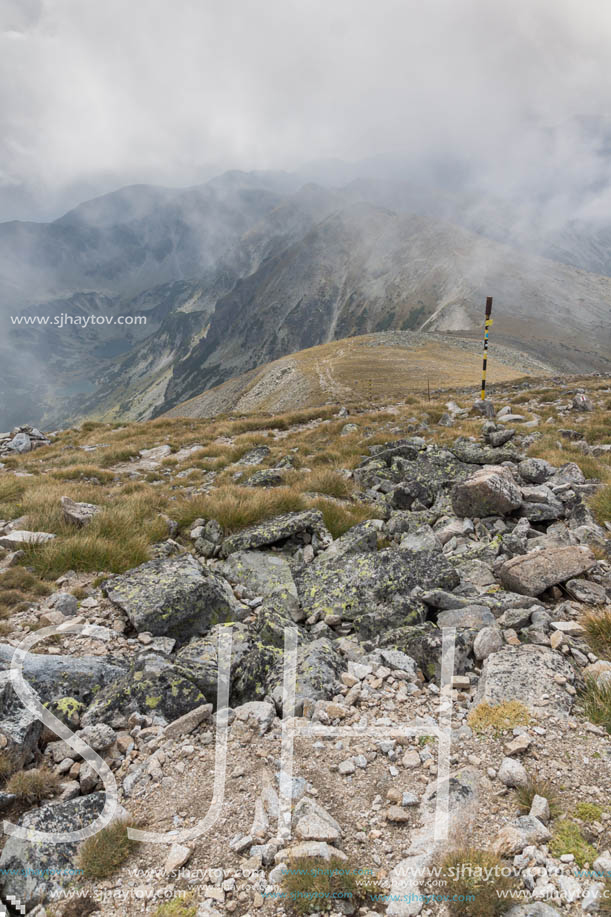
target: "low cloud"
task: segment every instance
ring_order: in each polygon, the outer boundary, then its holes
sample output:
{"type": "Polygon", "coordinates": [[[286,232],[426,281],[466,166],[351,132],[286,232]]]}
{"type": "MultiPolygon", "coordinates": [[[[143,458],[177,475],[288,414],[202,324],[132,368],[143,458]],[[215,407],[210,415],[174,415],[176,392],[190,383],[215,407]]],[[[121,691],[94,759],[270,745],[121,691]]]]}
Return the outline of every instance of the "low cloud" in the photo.
{"type": "Polygon", "coordinates": [[[7,0],[0,14],[0,189],[0,220],[24,209],[47,211],[124,183],[140,181],[182,185],[206,179],[214,171],[230,167],[291,169],[308,160],[334,157],[354,161],[384,152],[403,157],[407,178],[432,160],[467,175],[470,183],[502,195],[552,197],[560,210],[604,217],[609,186],[611,123],[600,115],[610,111],[611,8],[595,0],[517,0],[509,4],[492,4],[487,0],[332,0],[245,0],[216,3],[211,0],[7,0]]]}

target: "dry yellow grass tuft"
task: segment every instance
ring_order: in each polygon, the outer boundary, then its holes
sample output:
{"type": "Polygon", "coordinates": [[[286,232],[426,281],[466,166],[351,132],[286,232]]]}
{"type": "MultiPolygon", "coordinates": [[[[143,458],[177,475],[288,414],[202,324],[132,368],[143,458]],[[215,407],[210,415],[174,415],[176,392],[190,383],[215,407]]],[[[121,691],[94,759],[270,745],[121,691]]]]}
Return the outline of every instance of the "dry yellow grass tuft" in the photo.
{"type": "Polygon", "coordinates": [[[599,611],[590,611],[583,615],[581,619],[581,623],[585,629],[587,642],[594,653],[600,658],[604,660],[611,660],[611,609],[607,609],[599,611]]]}
{"type": "Polygon", "coordinates": [[[519,726],[528,725],[531,721],[531,716],[527,706],[516,700],[503,702],[497,705],[491,705],[487,702],[482,702],[470,712],[467,719],[470,726],[476,733],[488,733],[499,734],[519,726]]]}
{"type": "Polygon", "coordinates": [[[80,846],[78,854],[78,864],[88,878],[103,879],[113,874],[125,861],[136,847],[138,842],[131,840],[128,835],[128,827],[135,824],[130,820],[118,820],[113,822],[94,835],[85,840],[80,846]]]}
{"type": "Polygon", "coordinates": [[[7,782],[6,791],[17,796],[18,799],[29,803],[39,803],[43,800],[52,796],[58,791],[60,781],[58,775],[45,768],[22,770],[14,773],[7,782]]]}

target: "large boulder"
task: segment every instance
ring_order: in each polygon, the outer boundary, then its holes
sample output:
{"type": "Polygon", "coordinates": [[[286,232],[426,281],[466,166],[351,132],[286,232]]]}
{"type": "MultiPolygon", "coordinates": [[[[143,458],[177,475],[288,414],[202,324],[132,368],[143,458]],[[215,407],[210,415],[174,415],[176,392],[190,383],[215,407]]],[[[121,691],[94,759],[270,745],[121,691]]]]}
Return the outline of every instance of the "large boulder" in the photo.
{"type": "Polygon", "coordinates": [[[205,703],[206,699],[195,683],[189,680],[174,666],[164,661],[158,663],[155,658],[152,662],[136,664],[131,670],[99,693],[82,718],[82,723],[86,726],[99,723],[105,723],[119,728],[124,726],[130,714],[137,712],[145,715],[161,717],[169,723],[205,703]]]}
{"type": "MultiPolygon", "coordinates": [[[[80,703],[89,704],[101,688],[112,683],[125,673],[125,666],[113,659],[108,660],[97,656],[60,656],[32,653],[28,653],[25,657],[23,667],[24,680],[37,692],[43,703],[56,703],[62,700],[73,699],[80,703]]],[[[0,647],[0,671],[8,671],[15,648],[3,643],[0,647]]]]}
{"type": "MultiPolygon", "coordinates": [[[[62,887],[73,883],[79,874],[77,862],[78,843],[58,843],[51,841],[33,842],[10,835],[0,857],[0,873],[4,899],[13,896],[29,909],[49,898],[62,887]]],[[[95,793],[65,802],[45,805],[26,814],[19,821],[20,826],[40,831],[64,833],[83,829],[91,824],[102,812],[105,798],[103,793],[95,793]]]]}
{"type": "MultiPolygon", "coordinates": [[[[428,621],[422,624],[402,626],[378,633],[380,647],[397,650],[413,658],[426,680],[439,682],[441,673],[442,645],[443,636],[441,628],[428,621]]],[[[456,630],[454,668],[455,674],[462,674],[472,668],[473,664],[470,654],[476,632],[466,628],[456,630]]]]}
{"type": "Polygon", "coordinates": [[[283,542],[295,536],[316,535],[323,544],[331,544],[332,537],[324,525],[322,513],[318,510],[306,510],[306,511],[286,513],[246,528],[230,536],[223,541],[221,549],[222,556],[226,557],[237,551],[247,551],[266,547],[283,542]]]}
{"type": "MultiPolygon", "coordinates": [[[[228,624],[216,625],[205,637],[195,639],[180,649],[175,658],[175,667],[178,673],[196,685],[210,703],[216,708],[217,704],[218,672],[218,653],[219,637],[228,624]]],[[[253,647],[253,637],[246,624],[242,623],[231,624],[231,663],[230,702],[232,706],[239,702],[239,692],[237,688],[247,658],[253,647]]]]}
{"type": "Polygon", "coordinates": [[[221,577],[205,568],[190,555],[180,555],[175,557],[152,560],[124,574],[114,577],[103,584],[103,590],[111,601],[124,611],[136,630],[175,638],[179,644],[185,644],[192,636],[206,634],[216,623],[242,619],[248,611],[235,599],[228,583],[221,577]]]}
{"type": "Polygon", "coordinates": [[[19,432],[8,442],[7,450],[19,454],[23,454],[32,451],[32,442],[30,437],[27,432],[19,432]]]}
{"type": "Polygon", "coordinates": [[[452,453],[462,462],[468,464],[491,465],[498,465],[506,461],[517,462],[521,461],[522,457],[511,444],[500,447],[487,446],[460,436],[454,443],[451,448],[452,453]]]}
{"type": "Polygon", "coordinates": [[[36,755],[42,732],[42,722],[39,718],[24,707],[14,691],[9,672],[1,672],[0,677],[0,736],[2,740],[2,745],[14,761],[17,767],[22,767],[33,759],[36,755]]]}
{"type": "Polygon", "coordinates": [[[256,595],[266,596],[278,589],[285,589],[296,596],[297,592],[289,564],[283,556],[262,551],[234,552],[225,560],[221,568],[222,575],[231,583],[243,585],[251,592],[256,595]]]}
{"type": "Polygon", "coordinates": [[[61,503],[62,509],[65,520],[79,527],[83,527],[89,524],[95,515],[100,512],[100,508],[96,505],[84,502],[76,502],[66,496],[61,496],[61,503]]]}
{"type": "Polygon", "coordinates": [[[439,493],[448,489],[457,481],[467,477],[470,471],[469,466],[459,461],[449,450],[433,445],[426,447],[424,442],[408,441],[399,441],[399,444],[389,444],[371,458],[364,461],[354,472],[354,478],[360,487],[370,488],[384,480],[396,485],[392,488],[389,498],[391,505],[398,509],[409,509],[416,500],[426,505],[431,505],[439,493]]]}
{"type": "MultiPolygon", "coordinates": [[[[314,701],[331,697],[337,692],[337,680],[345,667],[345,662],[331,640],[322,637],[309,643],[300,643],[297,648],[295,700],[295,714],[300,714],[306,701],[314,701]]],[[[270,673],[267,685],[268,690],[280,711],[282,707],[282,702],[284,671],[284,660],[282,656],[270,673]]],[[[285,715],[291,715],[290,711],[284,711],[285,715]]]]}
{"type": "Polygon", "coordinates": [[[488,516],[509,514],[519,509],[522,503],[522,496],[520,490],[508,474],[502,469],[491,469],[483,468],[464,481],[456,485],[452,491],[452,506],[457,516],[482,518],[488,516]]]}
{"type": "Polygon", "coordinates": [[[0,536],[0,547],[15,551],[19,550],[28,545],[39,545],[47,543],[55,539],[57,535],[50,533],[40,532],[25,530],[13,530],[0,536]]]}
{"type": "Polygon", "coordinates": [[[590,549],[585,546],[565,546],[563,547],[552,547],[539,551],[534,551],[514,557],[504,563],[500,569],[499,576],[502,583],[506,588],[521,594],[533,596],[538,595],[550,587],[581,575],[595,565],[596,559],[590,549]]]}
{"type": "Polygon", "coordinates": [[[298,582],[298,588],[303,607],[308,615],[316,614],[320,617],[338,615],[345,620],[354,621],[371,612],[373,608],[380,606],[392,607],[394,616],[404,611],[404,624],[418,624],[424,619],[421,603],[416,603],[416,613],[409,593],[415,587],[453,589],[459,584],[459,575],[440,552],[414,552],[386,549],[378,552],[357,553],[351,556],[349,564],[343,557],[328,557],[324,553],[303,570],[298,582]]]}
{"type": "Polygon", "coordinates": [[[574,699],[564,685],[571,686],[575,678],[573,669],[565,658],[547,647],[529,644],[518,646],[506,646],[488,656],[484,663],[475,698],[475,704],[486,702],[493,706],[506,701],[519,701],[536,712],[565,716],[570,712],[574,699]]]}

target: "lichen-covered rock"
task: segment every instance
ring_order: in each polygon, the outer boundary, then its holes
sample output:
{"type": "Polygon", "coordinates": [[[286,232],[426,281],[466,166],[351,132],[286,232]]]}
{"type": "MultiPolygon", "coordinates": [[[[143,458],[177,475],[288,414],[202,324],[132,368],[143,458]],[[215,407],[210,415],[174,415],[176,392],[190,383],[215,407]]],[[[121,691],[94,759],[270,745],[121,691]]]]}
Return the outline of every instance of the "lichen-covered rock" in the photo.
{"type": "Polygon", "coordinates": [[[271,594],[257,610],[255,628],[258,639],[268,646],[283,648],[284,642],[285,629],[295,627],[295,610],[299,608],[298,602],[293,595],[276,591],[271,594]]]}
{"type": "Polygon", "coordinates": [[[333,543],[326,551],[324,556],[328,558],[332,556],[337,557],[348,557],[349,555],[376,551],[378,534],[382,523],[378,520],[371,519],[355,525],[337,539],[333,543]]]}
{"type": "MultiPolygon", "coordinates": [[[[331,641],[323,637],[308,643],[300,643],[297,648],[295,703],[297,716],[302,712],[304,701],[314,701],[331,697],[337,692],[337,679],[345,667],[345,662],[331,641]]],[[[268,690],[276,703],[278,709],[282,709],[282,702],[284,667],[284,660],[282,656],[268,676],[268,690]]]]}
{"type": "Polygon", "coordinates": [[[423,603],[417,599],[413,599],[409,597],[395,597],[390,602],[371,606],[369,610],[357,616],[352,623],[361,641],[376,641],[381,634],[393,629],[416,624],[425,620],[427,611],[423,603]]]}
{"type": "Polygon", "coordinates": [[[533,458],[527,458],[520,462],[518,466],[518,471],[522,479],[529,484],[540,484],[545,482],[554,472],[553,466],[543,459],[533,458]]]}
{"type": "MultiPolygon", "coordinates": [[[[399,627],[382,634],[380,638],[380,647],[396,649],[413,658],[427,681],[439,681],[441,672],[442,640],[442,630],[430,621],[419,625],[399,627]]],[[[455,674],[462,674],[469,670],[473,665],[470,653],[475,632],[465,629],[456,631],[454,670],[455,674]]]]}
{"type": "Polygon", "coordinates": [[[82,718],[82,723],[86,726],[103,723],[119,727],[124,725],[130,714],[136,712],[152,716],[160,716],[167,722],[171,722],[205,703],[206,699],[196,684],[189,680],[173,665],[167,664],[158,671],[147,669],[146,665],[138,665],[99,693],[82,718]]]}
{"type": "Polygon", "coordinates": [[[487,702],[493,706],[506,701],[518,701],[537,712],[560,715],[567,715],[572,708],[573,698],[565,688],[565,684],[572,685],[575,676],[570,663],[561,655],[544,646],[523,645],[519,646],[506,646],[488,656],[484,663],[474,703],[487,702]]]}
{"type": "Polygon", "coordinates": [[[497,448],[480,444],[460,436],[454,443],[451,448],[452,453],[462,462],[469,464],[490,465],[498,465],[505,461],[517,462],[522,461],[522,457],[511,444],[497,448]]]}
{"type": "MultiPolygon", "coordinates": [[[[30,908],[51,896],[54,891],[75,881],[79,874],[76,862],[78,843],[32,842],[12,836],[7,839],[0,858],[0,874],[4,899],[11,895],[30,908]]],[[[27,813],[20,819],[19,824],[23,827],[41,831],[63,833],[82,829],[90,825],[102,812],[105,798],[103,793],[95,793],[60,803],[48,804],[27,813]]]]}
{"type": "Polygon", "coordinates": [[[261,445],[254,448],[249,451],[239,460],[239,464],[244,465],[256,465],[260,464],[269,456],[271,451],[269,447],[265,445],[261,445]]]}
{"type": "Polygon", "coordinates": [[[552,586],[579,576],[595,565],[596,559],[590,549],[585,546],[566,546],[564,547],[551,547],[541,551],[534,551],[514,557],[504,563],[499,572],[499,578],[506,588],[521,594],[535,596],[552,586]]]}
{"type": "MultiPolygon", "coordinates": [[[[28,653],[24,659],[23,670],[24,679],[36,691],[43,703],[57,702],[63,698],[72,698],[79,703],[89,704],[99,690],[124,674],[126,668],[116,660],[95,656],[60,656],[32,653],[28,653]]],[[[3,643],[0,647],[0,671],[8,671],[15,648],[3,643]]]]}
{"type": "Polygon", "coordinates": [[[423,441],[410,440],[400,441],[396,444],[390,443],[360,465],[354,472],[354,477],[358,485],[365,488],[370,488],[386,480],[397,486],[390,488],[389,503],[397,509],[409,509],[415,500],[429,507],[441,491],[446,490],[457,481],[467,476],[470,470],[449,451],[434,445],[427,446],[423,441]]]}
{"type": "Polygon", "coordinates": [[[203,567],[191,555],[180,555],[175,557],[150,561],[124,574],[114,577],[103,584],[104,591],[110,600],[125,612],[136,630],[175,638],[179,644],[184,643],[193,636],[206,634],[217,623],[241,619],[246,611],[236,600],[228,583],[220,576],[203,567]]]}
{"type": "Polygon", "coordinates": [[[263,469],[251,475],[245,482],[241,482],[243,486],[254,487],[274,487],[282,485],[284,481],[284,474],[282,470],[274,469],[263,469]]]}
{"type": "Polygon", "coordinates": [[[405,610],[404,624],[417,624],[423,620],[420,603],[414,604],[410,597],[411,590],[418,585],[425,589],[437,587],[451,589],[459,585],[458,573],[439,552],[412,552],[386,549],[379,552],[358,553],[351,556],[349,564],[341,557],[328,557],[323,554],[301,572],[297,585],[305,614],[318,616],[339,615],[343,620],[355,621],[380,606],[393,606],[393,617],[405,610]]]}
{"type": "Polygon", "coordinates": [[[237,551],[245,551],[262,548],[285,541],[291,537],[305,533],[311,535],[316,534],[323,543],[330,544],[333,539],[324,524],[322,514],[319,510],[304,510],[306,511],[286,513],[246,528],[230,536],[224,540],[221,549],[222,556],[226,557],[237,551]]]}
{"type": "Polygon", "coordinates": [[[238,551],[230,555],[224,562],[221,568],[222,575],[231,583],[243,585],[255,595],[265,596],[280,588],[285,589],[297,597],[297,592],[289,564],[283,556],[262,551],[252,551],[242,552],[238,551]]]}
{"type": "Polygon", "coordinates": [[[40,719],[24,707],[15,693],[11,683],[10,674],[3,671],[0,675],[0,737],[3,737],[2,745],[11,756],[17,766],[21,767],[30,762],[36,753],[42,732],[42,723],[40,719]]]}
{"type": "Polygon", "coordinates": [[[457,609],[450,609],[440,612],[437,618],[437,623],[439,627],[471,628],[478,631],[495,623],[495,617],[487,606],[473,604],[457,609]]]}
{"type": "Polygon", "coordinates": [[[545,485],[522,487],[523,502],[519,514],[532,522],[541,522],[558,520],[564,516],[565,512],[564,504],[556,497],[550,488],[545,485]]]}
{"type": "Polygon", "coordinates": [[[230,625],[226,624],[217,625],[203,638],[195,639],[179,650],[175,658],[175,670],[197,686],[207,699],[216,709],[217,703],[218,673],[218,652],[219,636],[224,629],[231,627],[231,680],[230,703],[236,699],[233,687],[236,683],[243,668],[246,657],[252,648],[253,640],[248,627],[243,622],[230,625]]]}
{"type": "Polygon", "coordinates": [[[452,492],[452,506],[457,516],[482,518],[488,516],[509,514],[519,509],[522,503],[522,496],[520,490],[508,474],[501,471],[494,471],[483,468],[464,481],[456,485],[452,492]]]}
{"type": "Polygon", "coordinates": [[[67,521],[79,527],[83,527],[89,524],[96,514],[100,512],[100,507],[93,504],[82,502],[76,502],[66,496],[61,496],[61,504],[64,516],[67,521]]]}

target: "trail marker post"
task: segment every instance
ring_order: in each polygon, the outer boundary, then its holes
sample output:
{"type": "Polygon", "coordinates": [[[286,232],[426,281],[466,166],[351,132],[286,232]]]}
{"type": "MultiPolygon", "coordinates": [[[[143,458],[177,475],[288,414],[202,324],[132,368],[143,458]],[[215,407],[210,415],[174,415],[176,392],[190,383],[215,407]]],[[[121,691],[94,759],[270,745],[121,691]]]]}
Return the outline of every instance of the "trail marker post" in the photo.
{"type": "Polygon", "coordinates": [[[485,325],[483,348],[483,366],[482,377],[481,400],[485,400],[486,375],[487,369],[489,330],[493,322],[491,317],[493,298],[488,296],[486,300],[485,325]]]}

